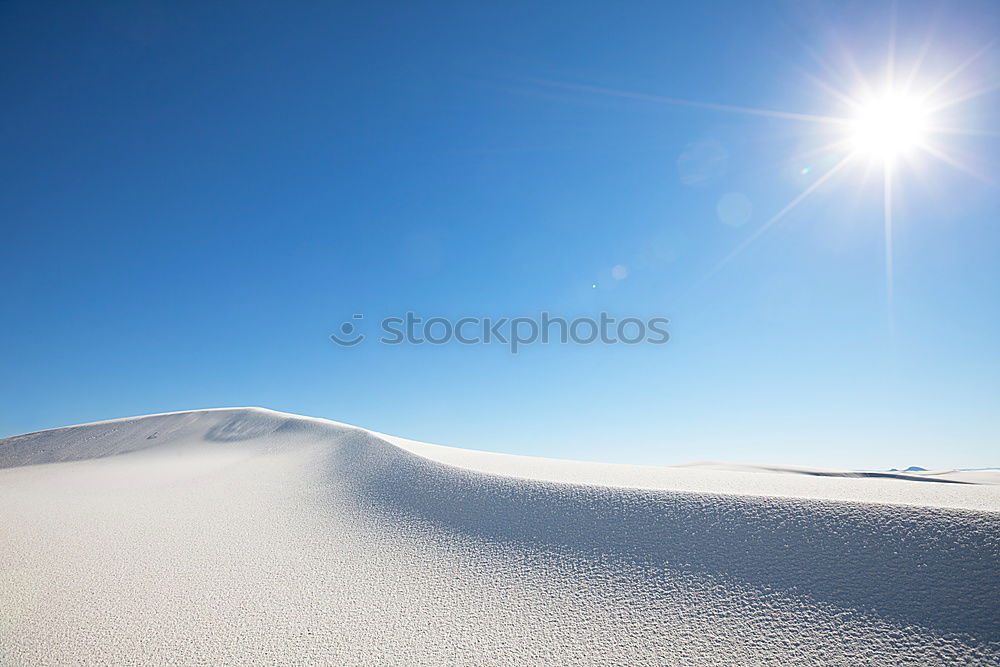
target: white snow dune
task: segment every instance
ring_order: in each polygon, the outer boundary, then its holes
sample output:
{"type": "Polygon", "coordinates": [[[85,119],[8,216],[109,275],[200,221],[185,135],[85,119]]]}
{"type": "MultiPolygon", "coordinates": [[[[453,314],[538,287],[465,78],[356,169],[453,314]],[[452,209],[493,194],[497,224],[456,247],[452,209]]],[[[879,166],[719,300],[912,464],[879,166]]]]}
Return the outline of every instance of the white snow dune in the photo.
{"type": "Polygon", "coordinates": [[[1000,498],[997,486],[920,480],[618,466],[526,459],[422,445],[335,423],[250,407],[156,415],[63,428],[0,440],[0,665],[161,665],[386,664],[515,665],[1000,664],[1000,498]]]}

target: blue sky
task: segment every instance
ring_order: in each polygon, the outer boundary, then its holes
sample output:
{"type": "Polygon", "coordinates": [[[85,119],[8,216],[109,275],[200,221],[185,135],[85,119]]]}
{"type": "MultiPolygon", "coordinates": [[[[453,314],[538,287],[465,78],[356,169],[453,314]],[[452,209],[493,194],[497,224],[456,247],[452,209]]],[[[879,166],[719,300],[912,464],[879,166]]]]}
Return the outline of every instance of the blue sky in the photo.
{"type": "Polygon", "coordinates": [[[411,438],[496,451],[582,459],[659,464],[711,459],[862,468],[1000,465],[1000,356],[996,344],[1000,307],[997,91],[978,94],[997,83],[999,13],[994,3],[788,3],[450,3],[120,3],[94,9],[70,3],[9,2],[0,7],[1,197],[0,436],[133,414],[249,404],[339,420],[411,438]],[[860,81],[883,78],[891,34],[901,71],[921,59],[915,86],[929,86],[987,47],[940,91],[955,101],[938,119],[954,130],[940,140],[960,168],[923,154],[893,170],[893,295],[887,296],[882,178],[859,163],[847,164],[720,268],[720,263],[841,159],[823,147],[841,127],[675,103],[655,97],[820,115],[843,115],[846,107],[822,83],[854,96],[860,81]],[[668,345],[530,346],[515,357],[499,346],[335,346],[327,336],[354,313],[366,313],[365,327],[388,315],[531,317],[543,310],[562,316],[670,317],[668,345]],[[738,225],[721,222],[717,205],[730,192],[752,205],[751,218],[738,225]]]}

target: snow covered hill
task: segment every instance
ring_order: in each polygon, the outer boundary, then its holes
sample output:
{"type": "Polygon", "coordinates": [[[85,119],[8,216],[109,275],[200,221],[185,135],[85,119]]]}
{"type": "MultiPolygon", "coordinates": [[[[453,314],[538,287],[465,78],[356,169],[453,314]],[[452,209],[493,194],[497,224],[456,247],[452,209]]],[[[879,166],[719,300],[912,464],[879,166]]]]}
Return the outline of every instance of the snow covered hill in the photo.
{"type": "Polygon", "coordinates": [[[987,478],[878,476],[789,468],[710,465],[658,468],[533,459],[416,443],[345,425],[251,407],[154,415],[57,429],[0,440],[0,665],[146,664],[671,664],[941,664],[953,661],[1000,664],[1000,487],[987,478]]]}

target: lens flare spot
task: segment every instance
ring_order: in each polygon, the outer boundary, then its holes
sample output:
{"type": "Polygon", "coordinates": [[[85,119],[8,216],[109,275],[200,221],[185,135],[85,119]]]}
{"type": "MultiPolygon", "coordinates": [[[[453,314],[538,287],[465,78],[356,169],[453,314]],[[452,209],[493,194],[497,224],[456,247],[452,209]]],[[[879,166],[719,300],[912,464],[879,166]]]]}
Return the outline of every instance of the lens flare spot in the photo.
{"type": "Polygon", "coordinates": [[[717,214],[720,221],[729,226],[736,227],[743,225],[752,217],[753,208],[752,203],[746,195],[738,192],[730,192],[722,196],[717,203],[717,214]]]}

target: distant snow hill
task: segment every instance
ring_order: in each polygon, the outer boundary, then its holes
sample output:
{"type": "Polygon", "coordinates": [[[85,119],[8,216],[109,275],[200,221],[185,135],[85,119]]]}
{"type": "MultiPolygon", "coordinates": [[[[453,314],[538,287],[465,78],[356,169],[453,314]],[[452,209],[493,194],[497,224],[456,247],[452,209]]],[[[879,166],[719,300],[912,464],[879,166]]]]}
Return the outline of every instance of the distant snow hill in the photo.
{"type": "Polygon", "coordinates": [[[150,664],[211,665],[331,664],[514,665],[1000,664],[1000,491],[996,471],[869,473],[711,463],[671,467],[621,466],[502,455],[414,442],[328,421],[249,407],[153,415],[57,429],[0,440],[0,665],[150,664]]]}

